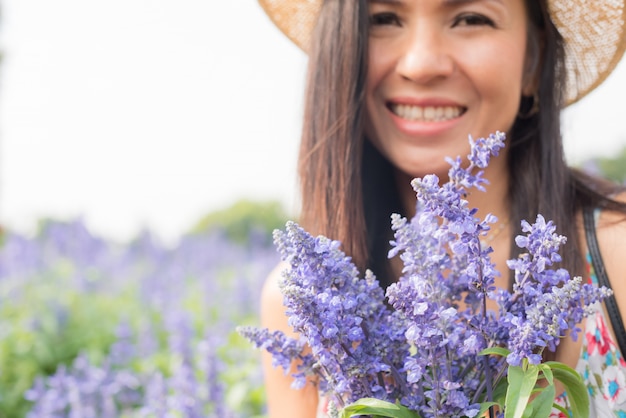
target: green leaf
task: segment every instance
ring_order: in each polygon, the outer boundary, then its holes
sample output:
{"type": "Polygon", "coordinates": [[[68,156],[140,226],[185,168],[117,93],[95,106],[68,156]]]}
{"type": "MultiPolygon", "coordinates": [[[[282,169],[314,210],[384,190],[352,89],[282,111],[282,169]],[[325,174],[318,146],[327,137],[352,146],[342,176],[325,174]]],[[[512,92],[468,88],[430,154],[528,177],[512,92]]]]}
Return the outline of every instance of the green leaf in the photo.
{"type": "Polygon", "coordinates": [[[508,388],[508,380],[505,378],[502,379],[501,378],[495,387],[494,386],[493,393],[493,400],[501,405],[503,405],[505,401],[506,395],[508,388]]]}
{"type": "Polygon", "coordinates": [[[562,406],[555,403],[553,403],[552,407],[557,409],[561,412],[566,416],[570,416],[570,412],[565,408],[562,406]]]}
{"type": "Polygon", "coordinates": [[[509,389],[508,387],[505,403],[505,418],[521,418],[528,403],[529,399],[538,377],[539,367],[535,365],[528,365],[525,371],[521,367],[513,366],[508,366],[508,375],[509,389]]]}
{"type": "Polygon", "coordinates": [[[543,375],[546,379],[549,385],[554,385],[554,380],[552,371],[549,365],[545,364],[540,364],[539,366],[540,370],[543,374],[543,375]]]}
{"type": "Polygon", "coordinates": [[[502,347],[491,347],[484,349],[477,354],[480,355],[492,355],[490,354],[498,355],[504,357],[508,356],[511,352],[507,349],[502,347]]]}
{"type": "Polygon", "coordinates": [[[484,402],[480,404],[480,409],[477,415],[478,417],[482,417],[486,415],[485,414],[489,409],[490,408],[496,406],[501,406],[496,402],[484,402]]]}
{"type": "Polygon", "coordinates": [[[348,418],[361,415],[370,415],[376,417],[399,418],[420,418],[419,414],[401,405],[373,398],[362,398],[342,409],[341,414],[341,418],[348,418]]]}
{"type": "Polygon", "coordinates": [[[550,415],[555,396],[555,388],[552,384],[546,387],[541,389],[539,393],[531,402],[528,406],[524,414],[524,418],[548,418],[550,415]]]}
{"type": "Polygon", "coordinates": [[[551,361],[544,363],[551,368],[555,379],[559,381],[564,385],[568,400],[573,416],[583,418],[589,418],[589,395],[582,379],[578,372],[572,368],[562,363],[551,361]]]}

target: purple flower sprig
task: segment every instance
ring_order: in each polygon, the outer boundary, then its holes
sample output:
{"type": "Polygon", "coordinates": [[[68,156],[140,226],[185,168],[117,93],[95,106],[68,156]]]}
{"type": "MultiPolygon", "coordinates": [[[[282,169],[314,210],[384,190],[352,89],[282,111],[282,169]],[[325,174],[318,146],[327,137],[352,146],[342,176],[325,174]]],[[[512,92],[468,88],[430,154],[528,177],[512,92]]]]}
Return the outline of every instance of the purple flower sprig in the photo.
{"type": "Polygon", "coordinates": [[[512,365],[519,366],[525,358],[532,364],[539,364],[541,360],[541,353],[544,348],[554,351],[562,338],[568,334],[575,340],[579,331],[578,325],[590,312],[591,306],[611,294],[609,289],[583,282],[581,277],[571,277],[568,271],[561,268],[553,270],[547,267],[562,260],[558,252],[560,246],[566,242],[566,237],[556,234],[556,227],[552,221],[546,222],[542,215],[538,215],[534,225],[522,220],[522,230],[527,235],[518,235],[515,240],[519,247],[527,250],[515,259],[507,261],[509,268],[514,271],[513,292],[502,289],[497,297],[501,312],[500,326],[508,333],[508,348],[511,352],[507,357],[507,362],[512,365]]]}
{"type": "Polygon", "coordinates": [[[418,411],[424,416],[471,416],[478,413],[479,408],[472,400],[474,393],[481,383],[481,373],[492,373],[488,358],[483,365],[475,363],[476,354],[487,347],[486,297],[495,290],[494,283],[497,272],[489,256],[491,249],[482,247],[479,239],[497,219],[489,213],[483,221],[477,218],[475,209],[470,209],[465,198],[469,187],[483,190],[487,180],[483,178],[483,171],[492,156],[496,156],[504,144],[504,133],[495,133],[487,139],[470,140],[471,150],[468,168],[463,168],[461,158],[450,159],[449,181],[440,187],[437,175],[429,175],[411,182],[418,198],[417,213],[411,221],[396,215],[392,215],[392,226],[395,236],[389,256],[393,257],[399,254],[404,266],[400,279],[386,290],[389,301],[396,311],[401,312],[408,322],[406,338],[415,349],[415,353],[406,357],[404,367],[409,382],[419,396],[406,396],[402,401],[405,406],[418,411]],[[463,294],[466,308],[461,310],[460,304],[463,294]]]}
{"type": "Polygon", "coordinates": [[[312,356],[304,353],[304,349],[305,345],[304,341],[288,337],[281,331],[273,331],[250,326],[242,326],[237,328],[239,334],[252,342],[257,348],[265,350],[272,355],[272,366],[275,367],[281,366],[287,373],[289,371],[293,362],[298,361],[300,370],[292,374],[294,381],[291,386],[295,389],[301,389],[306,385],[307,371],[313,369],[314,360],[312,356]]]}
{"type": "Polygon", "coordinates": [[[282,258],[290,264],[280,284],[290,324],[294,330],[305,338],[316,361],[313,367],[326,377],[320,383],[320,390],[325,393],[332,393],[338,406],[365,397],[377,397],[381,399],[394,399],[399,396],[403,381],[400,377],[399,367],[409,347],[403,336],[404,330],[396,313],[391,312],[384,302],[384,292],[373,274],[369,270],[363,278],[359,278],[357,269],[351,261],[339,248],[339,242],[323,237],[313,237],[293,222],[288,222],[285,232],[275,231],[274,238],[282,258]]]}
{"type": "MultiPolygon", "coordinates": [[[[541,361],[541,353],[546,347],[553,351],[567,331],[575,338],[579,321],[591,311],[590,307],[610,292],[582,282],[580,278],[571,279],[566,270],[548,268],[561,260],[558,250],[566,239],[556,234],[554,225],[539,215],[535,223],[522,222],[523,235],[516,237],[516,244],[525,252],[507,264],[514,272],[513,292],[495,288],[495,279],[499,274],[490,258],[491,248],[481,244],[480,239],[498,219],[490,213],[480,220],[466,199],[469,188],[483,190],[488,181],[482,175],[492,156],[497,156],[504,145],[505,134],[497,133],[475,141],[470,137],[471,152],[464,167],[462,158],[447,159],[451,166],[447,182],[441,185],[438,176],[428,175],[411,182],[418,198],[416,215],[410,219],[392,214],[393,239],[389,257],[399,256],[403,263],[402,275],[384,294],[372,272],[367,271],[362,279],[349,257],[339,250],[340,243],[321,236],[314,238],[292,221],[288,223],[285,231],[275,231],[275,242],[283,260],[290,264],[280,283],[289,323],[302,340],[287,339],[281,332],[247,332],[247,337],[274,354],[275,361],[287,370],[295,359],[301,364],[295,376],[300,386],[310,374],[318,375],[320,391],[331,398],[338,408],[381,416],[396,417],[397,405],[421,417],[473,417],[482,414],[490,404],[478,404],[493,400],[493,388],[505,378],[508,370],[522,366],[522,374],[541,361]],[[487,310],[487,300],[495,300],[499,312],[487,310]],[[300,349],[306,343],[311,353],[304,358],[300,349]],[[479,353],[506,354],[506,360],[479,353]],[[381,415],[384,408],[391,415],[381,415]]],[[[513,410],[524,408],[530,396],[529,392],[516,398],[513,410]]],[[[539,375],[536,369],[529,371],[536,381],[539,375]]]]}

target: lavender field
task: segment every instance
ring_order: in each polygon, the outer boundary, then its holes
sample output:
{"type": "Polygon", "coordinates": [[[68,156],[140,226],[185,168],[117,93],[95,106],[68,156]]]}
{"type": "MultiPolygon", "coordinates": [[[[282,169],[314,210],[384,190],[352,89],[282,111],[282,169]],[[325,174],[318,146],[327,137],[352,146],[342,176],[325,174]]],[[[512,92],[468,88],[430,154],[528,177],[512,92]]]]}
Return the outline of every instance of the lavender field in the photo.
{"type": "Polygon", "coordinates": [[[185,235],[174,248],[161,245],[147,232],[131,242],[120,244],[92,235],[82,222],[44,222],[35,238],[4,231],[0,248],[0,417],[220,417],[263,417],[264,403],[258,352],[234,330],[241,324],[255,325],[258,321],[258,296],[263,279],[279,259],[266,234],[253,235],[238,244],[219,231],[185,235]]]}

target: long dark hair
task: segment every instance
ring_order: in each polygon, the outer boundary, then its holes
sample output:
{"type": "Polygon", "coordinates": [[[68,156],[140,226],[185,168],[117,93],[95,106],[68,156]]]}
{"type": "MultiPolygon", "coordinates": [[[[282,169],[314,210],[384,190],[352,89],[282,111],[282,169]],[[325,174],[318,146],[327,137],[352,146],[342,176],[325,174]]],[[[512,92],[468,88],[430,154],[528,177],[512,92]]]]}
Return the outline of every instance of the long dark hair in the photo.
{"type": "MultiPolygon", "coordinates": [[[[516,220],[516,234],[521,233],[520,220],[534,221],[538,213],[557,224],[557,231],[568,238],[567,244],[561,248],[562,266],[575,275],[585,275],[585,261],[581,256],[584,246],[580,239],[577,217],[583,207],[590,206],[626,212],[624,205],[609,198],[619,190],[618,186],[598,178],[594,178],[568,166],[565,159],[560,122],[560,113],[565,104],[566,69],[564,40],[550,18],[546,0],[527,0],[526,4],[529,18],[529,47],[536,50],[540,66],[538,90],[539,111],[533,115],[517,119],[511,131],[507,166],[510,174],[509,198],[511,203],[511,219],[516,220]]],[[[512,243],[511,253],[515,254],[518,248],[512,243]]]]}
{"type": "Polygon", "coordinates": [[[344,251],[352,256],[358,267],[362,269],[368,264],[367,235],[366,221],[362,212],[363,204],[361,159],[363,154],[363,94],[365,83],[367,40],[362,34],[367,33],[367,0],[335,0],[324,2],[309,50],[309,63],[299,163],[299,172],[301,188],[301,204],[300,223],[313,233],[325,235],[342,241],[344,251]]]}
{"type": "MultiPolygon", "coordinates": [[[[361,270],[367,267],[374,271],[384,286],[394,281],[386,255],[390,236],[390,214],[403,212],[394,178],[392,165],[365,139],[363,130],[364,96],[367,56],[368,0],[335,0],[324,1],[309,51],[309,62],[304,119],[299,161],[302,206],[300,223],[310,231],[342,241],[343,248],[361,270]]],[[[508,166],[510,177],[509,200],[511,204],[511,219],[518,229],[522,218],[533,222],[538,213],[555,222],[559,233],[568,237],[568,242],[562,250],[563,266],[573,274],[583,275],[585,271],[576,217],[583,206],[595,206],[626,212],[623,205],[608,198],[617,189],[614,185],[588,176],[567,166],[564,155],[560,126],[560,112],[564,105],[565,79],[565,61],[564,42],[549,17],[546,0],[526,0],[529,19],[529,47],[537,54],[540,71],[538,81],[539,110],[536,114],[516,120],[509,136],[508,166]]],[[[512,243],[512,254],[518,251],[512,243]]]]}

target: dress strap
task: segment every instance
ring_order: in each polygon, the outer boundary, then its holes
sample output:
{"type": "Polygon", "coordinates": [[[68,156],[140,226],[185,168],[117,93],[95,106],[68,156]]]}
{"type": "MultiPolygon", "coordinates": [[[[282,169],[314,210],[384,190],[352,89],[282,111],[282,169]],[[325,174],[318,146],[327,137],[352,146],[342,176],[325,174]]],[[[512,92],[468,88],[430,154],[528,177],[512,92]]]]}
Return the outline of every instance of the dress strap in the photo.
{"type": "MultiPolygon", "coordinates": [[[[594,213],[594,208],[586,206],[583,210],[583,218],[587,245],[589,253],[591,257],[593,267],[597,277],[599,286],[604,286],[610,289],[610,284],[600,251],[596,235],[596,225],[594,213]]],[[[626,333],[621,315],[614,295],[612,295],[604,299],[605,304],[614,333],[622,355],[626,354],[626,333]]]]}

